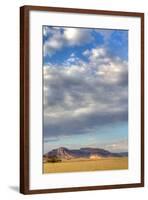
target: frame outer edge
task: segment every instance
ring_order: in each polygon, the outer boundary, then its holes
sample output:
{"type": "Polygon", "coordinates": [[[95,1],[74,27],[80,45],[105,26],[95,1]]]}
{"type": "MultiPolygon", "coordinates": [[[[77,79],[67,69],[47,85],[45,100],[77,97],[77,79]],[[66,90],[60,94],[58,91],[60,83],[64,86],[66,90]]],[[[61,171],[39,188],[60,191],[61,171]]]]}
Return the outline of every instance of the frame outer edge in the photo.
{"type": "Polygon", "coordinates": [[[29,193],[29,13],[27,7],[21,7],[20,10],[20,193],[27,194],[29,193]]]}
{"type": "Polygon", "coordinates": [[[144,187],[144,13],[130,12],[117,11],[95,10],[83,9],[73,8],[55,7],[51,7],[33,6],[28,5],[20,7],[20,193],[25,194],[37,194],[48,193],[67,192],[84,191],[95,190],[114,189],[129,188],[144,187]],[[83,187],[65,188],[45,189],[30,190],[29,187],[29,10],[44,11],[66,12],[75,13],[98,14],[121,16],[125,16],[140,17],[141,19],[141,78],[141,182],[139,183],[124,184],[114,185],[89,186],[83,187]]]}
{"type": "Polygon", "coordinates": [[[145,147],[144,140],[144,123],[145,125],[144,120],[144,13],[142,13],[141,16],[141,184],[144,188],[144,169],[145,171],[144,163],[145,165],[144,158],[144,145],[145,147]]]}

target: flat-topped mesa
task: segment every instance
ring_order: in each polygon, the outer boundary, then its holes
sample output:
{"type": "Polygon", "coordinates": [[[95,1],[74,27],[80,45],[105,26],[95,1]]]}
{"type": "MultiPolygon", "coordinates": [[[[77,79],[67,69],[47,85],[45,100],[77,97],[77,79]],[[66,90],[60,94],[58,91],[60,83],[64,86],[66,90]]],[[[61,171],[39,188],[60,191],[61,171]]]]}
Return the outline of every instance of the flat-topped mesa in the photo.
{"type": "Polygon", "coordinates": [[[96,157],[94,158],[109,157],[124,157],[128,155],[125,151],[125,153],[113,153],[109,151],[103,149],[97,148],[93,148],[89,147],[77,149],[69,149],[64,147],[60,147],[56,149],[54,149],[50,151],[46,154],[44,155],[49,158],[54,157],[56,157],[62,159],[67,159],[84,158],[92,158],[96,157]]]}
{"type": "Polygon", "coordinates": [[[79,150],[85,151],[96,154],[97,153],[101,153],[105,155],[107,155],[111,153],[111,152],[100,148],[96,148],[86,147],[87,148],[82,148],[79,150]]]}

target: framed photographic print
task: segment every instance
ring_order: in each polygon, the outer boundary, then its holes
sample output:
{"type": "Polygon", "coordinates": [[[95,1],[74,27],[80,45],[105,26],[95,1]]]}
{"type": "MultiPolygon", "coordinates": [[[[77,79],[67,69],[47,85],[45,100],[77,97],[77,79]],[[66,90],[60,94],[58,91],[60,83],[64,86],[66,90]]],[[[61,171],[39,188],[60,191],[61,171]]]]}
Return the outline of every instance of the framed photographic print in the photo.
{"type": "Polygon", "coordinates": [[[95,10],[66,8],[31,6],[22,6],[20,10],[20,106],[20,193],[26,194],[77,191],[121,188],[140,187],[144,186],[144,13],[113,11],[95,10]]]}

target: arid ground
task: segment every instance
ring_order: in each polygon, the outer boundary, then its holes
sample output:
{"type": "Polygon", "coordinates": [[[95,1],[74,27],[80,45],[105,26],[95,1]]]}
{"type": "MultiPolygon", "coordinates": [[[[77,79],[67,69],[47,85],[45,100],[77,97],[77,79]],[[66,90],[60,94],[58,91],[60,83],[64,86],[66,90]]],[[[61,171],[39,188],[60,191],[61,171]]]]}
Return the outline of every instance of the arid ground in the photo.
{"type": "Polygon", "coordinates": [[[128,157],[111,157],[109,158],[92,159],[84,159],[78,158],[80,159],[63,160],[62,162],[54,162],[56,163],[47,162],[43,163],[43,173],[51,173],[70,172],[90,171],[105,170],[113,170],[128,169],[128,157]]]}

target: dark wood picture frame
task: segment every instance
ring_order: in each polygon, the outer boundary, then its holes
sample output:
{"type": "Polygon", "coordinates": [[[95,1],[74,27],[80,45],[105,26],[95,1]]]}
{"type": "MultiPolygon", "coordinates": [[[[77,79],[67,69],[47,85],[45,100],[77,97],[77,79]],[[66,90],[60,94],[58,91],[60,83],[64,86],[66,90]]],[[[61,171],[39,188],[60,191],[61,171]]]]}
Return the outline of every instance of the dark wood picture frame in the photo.
{"type": "Polygon", "coordinates": [[[20,8],[20,192],[24,194],[48,193],[79,191],[90,190],[110,189],[127,188],[140,187],[144,187],[144,13],[129,12],[113,11],[95,10],[83,9],[67,8],[51,7],[29,6],[24,6],[20,8]],[[29,185],[29,117],[30,119],[29,112],[29,12],[33,10],[38,11],[50,11],[68,13],[95,14],[99,14],[115,16],[123,16],[140,17],[141,21],[141,181],[140,183],[109,185],[94,186],[80,187],[66,188],[44,189],[30,190],[29,185]]]}

